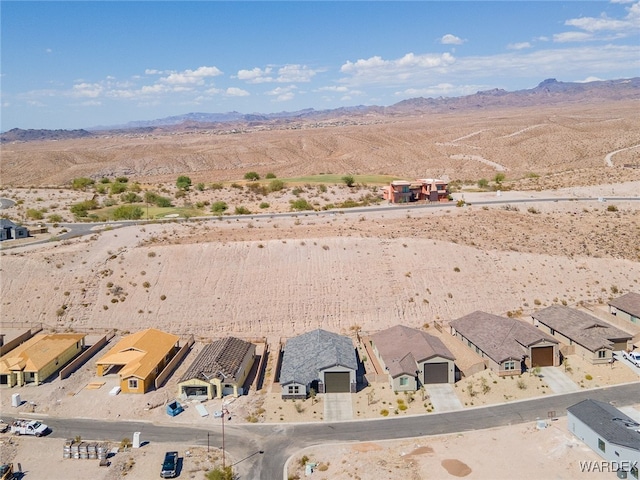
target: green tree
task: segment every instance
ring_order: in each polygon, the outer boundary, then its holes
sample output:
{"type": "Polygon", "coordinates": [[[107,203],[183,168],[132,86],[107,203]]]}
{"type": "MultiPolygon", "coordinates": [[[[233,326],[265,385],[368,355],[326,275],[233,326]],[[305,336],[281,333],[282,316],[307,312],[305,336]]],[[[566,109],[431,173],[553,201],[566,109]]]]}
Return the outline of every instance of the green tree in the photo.
{"type": "Polygon", "coordinates": [[[188,190],[191,186],[192,182],[191,179],[187,176],[182,175],[177,178],[176,185],[179,189],[184,190],[188,190]]]}
{"type": "Polygon", "coordinates": [[[500,184],[506,179],[504,178],[506,178],[504,173],[497,173],[494,178],[495,183],[500,184]]]}
{"type": "Polygon", "coordinates": [[[85,190],[89,186],[94,185],[95,181],[89,178],[84,177],[80,177],[78,178],[74,178],[72,181],[72,188],[75,190],[85,190]]]}
{"type": "Polygon", "coordinates": [[[95,209],[99,206],[95,200],[91,199],[71,205],[70,210],[76,217],[85,217],[88,215],[88,211],[95,209]]]}
{"type": "Polygon", "coordinates": [[[132,205],[122,205],[115,209],[113,213],[113,218],[116,220],[136,220],[142,218],[144,213],[142,209],[138,206],[132,205]]]}
{"type": "Polygon", "coordinates": [[[342,181],[344,182],[346,186],[351,187],[355,184],[355,180],[353,176],[351,175],[346,175],[342,177],[342,181]]]}
{"type": "Polygon", "coordinates": [[[244,179],[254,181],[256,181],[260,179],[260,175],[256,172],[255,171],[251,171],[246,173],[245,172],[244,179]]]}
{"type": "Polygon", "coordinates": [[[226,202],[222,201],[217,201],[212,204],[211,209],[212,212],[217,214],[221,214],[227,210],[228,209],[228,205],[226,202]]]}
{"type": "Polygon", "coordinates": [[[481,178],[477,183],[478,187],[484,189],[488,187],[489,183],[487,179],[483,178],[481,178]]]}

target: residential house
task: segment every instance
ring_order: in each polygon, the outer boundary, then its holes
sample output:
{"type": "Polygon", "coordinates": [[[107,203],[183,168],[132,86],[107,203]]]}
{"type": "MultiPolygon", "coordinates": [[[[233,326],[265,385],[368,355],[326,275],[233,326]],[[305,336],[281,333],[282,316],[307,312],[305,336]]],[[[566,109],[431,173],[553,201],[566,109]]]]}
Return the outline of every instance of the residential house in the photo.
{"type": "Polygon", "coordinates": [[[519,375],[528,368],[539,366],[558,366],[560,361],[558,346],[559,342],[551,336],[530,324],[514,318],[506,318],[479,311],[477,311],[450,322],[451,333],[485,359],[485,365],[500,376],[519,375]]]}
{"type": "Polygon", "coordinates": [[[618,478],[627,478],[627,472],[633,480],[639,478],[638,468],[640,467],[640,424],[610,404],[591,399],[586,399],[567,408],[567,423],[569,431],[615,468],[618,474],[618,478]]]}
{"type": "Polygon", "coordinates": [[[123,393],[145,393],[151,389],[155,379],[168,363],[178,350],[179,337],[162,331],[151,328],[122,338],[97,362],[97,375],[101,376],[113,373],[118,374],[120,379],[120,388],[123,393]]]}
{"type": "Polygon", "coordinates": [[[206,345],[186,371],[178,383],[178,396],[182,398],[200,398],[205,399],[220,398],[224,395],[232,394],[235,398],[243,394],[243,385],[254,363],[256,347],[252,343],[233,337],[227,337],[206,345]]]}
{"type": "Polygon", "coordinates": [[[391,181],[390,185],[382,188],[383,199],[391,203],[407,203],[417,201],[429,201],[433,202],[442,201],[446,201],[449,197],[448,186],[445,181],[438,179],[424,178],[426,179],[418,179],[414,181],[398,180],[391,181]]]}
{"type": "Polygon", "coordinates": [[[16,225],[15,223],[5,218],[0,218],[0,241],[23,238],[27,238],[29,235],[29,230],[25,227],[16,225]]]}
{"type": "Polygon", "coordinates": [[[280,372],[279,381],[281,388],[282,399],[297,398],[306,398],[312,388],[318,393],[346,392],[355,393],[356,385],[357,358],[352,340],[348,337],[319,329],[288,339],[285,345],[280,372]]]}
{"type": "Polygon", "coordinates": [[[626,350],[632,335],[582,311],[558,305],[553,305],[532,314],[534,324],[566,344],[574,347],[575,354],[579,355],[594,364],[608,363],[612,361],[614,351],[626,350]]]}
{"type": "Polygon", "coordinates": [[[415,391],[419,389],[421,384],[444,383],[455,383],[455,357],[439,338],[419,330],[401,325],[397,325],[374,334],[370,338],[372,348],[380,364],[389,373],[390,385],[393,391],[415,391]]]}
{"type": "Polygon", "coordinates": [[[84,347],[85,334],[37,334],[4,355],[0,359],[0,386],[5,387],[22,386],[26,384],[40,384],[67,364],[74,358],[81,353],[84,347]]]}
{"type": "Polygon", "coordinates": [[[609,307],[609,312],[617,317],[628,321],[632,323],[640,325],[640,294],[631,292],[612,300],[608,303],[609,307]]]}

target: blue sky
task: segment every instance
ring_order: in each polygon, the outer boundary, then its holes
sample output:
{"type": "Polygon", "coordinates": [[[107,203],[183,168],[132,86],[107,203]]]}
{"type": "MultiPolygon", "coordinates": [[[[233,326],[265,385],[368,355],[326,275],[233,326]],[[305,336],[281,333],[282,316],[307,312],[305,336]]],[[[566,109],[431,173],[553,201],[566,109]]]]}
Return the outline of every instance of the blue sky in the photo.
{"type": "Polygon", "coordinates": [[[640,77],[640,2],[626,0],[577,2],[505,1],[322,2],[302,1],[272,2],[145,1],[38,2],[1,1],[1,131],[17,128],[83,128],[159,118],[191,112],[270,113],[308,108],[323,109],[359,105],[390,105],[412,97],[460,96],[494,88],[513,90],[531,88],[546,78],[571,81],[640,77]]]}

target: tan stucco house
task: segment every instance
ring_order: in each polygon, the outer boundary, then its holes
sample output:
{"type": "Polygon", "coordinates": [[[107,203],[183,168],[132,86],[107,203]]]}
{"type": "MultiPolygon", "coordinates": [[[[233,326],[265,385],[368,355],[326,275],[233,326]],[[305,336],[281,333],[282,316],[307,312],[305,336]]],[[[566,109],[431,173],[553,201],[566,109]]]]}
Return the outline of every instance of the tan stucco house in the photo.
{"type": "Polygon", "coordinates": [[[550,366],[558,366],[560,362],[560,356],[558,346],[559,342],[551,336],[530,324],[514,318],[507,318],[479,311],[477,311],[450,322],[451,334],[455,336],[484,359],[486,367],[494,371],[501,376],[519,375],[528,368],[550,366]]]}
{"type": "Polygon", "coordinates": [[[0,386],[6,387],[21,386],[28,384],[39,384],[62,368],[74,358],[81,353],[84,347],[85,334],[37,334],[4,355],[0,359],[0,386]]]}
{"type": "Polygon", "coordinates": [[[617,317],[628,321],[637,325],[640,325],[640,293],[631,292],[612,300],[608,303],[609,307],[609,312],[617,317]]]}
{"type": "Polygon", "coordinates": [[[230,394],[237,397],[243,393],[243,385],[254,363],[256,346],[252,343],[233,337],[228,337],[203,346],[202,350],[181,378],[178,384],[178,396],[185,399],[194,398],[208,399],[217,398],[230,394]]]}
{"type": "Polygon", "coordinates": [[[560,305],[554,305],[541,310],[531,315],[536,326],[564,343],[574,348],[574,353],[594,364],[608,363],[612,361],[614,351],[626,350],[633,336],[629,333],[615,327],[585,312],[560,305]]]}
{"type": "Polygon", "coordinates": [[[178,349],[179,337],[156,329],[147,329],[124,337],[101,358],[97,362],[97,375],[102,376],[110,373],[115,370],[120,378],[120,388],[123,393],[145,393],[150,390],[155,379],[175,354],[178,349]]]}
{"type": "Polygon", "coordinates": [[[391,387],[393,391],[417,391],[422,384],[444,383],[455,383],[455,369],[454,356],[439,338],[419,330],[401,325],[397,325],[369,336],[371,345],[378,361],[388,374],[391,387]]]}

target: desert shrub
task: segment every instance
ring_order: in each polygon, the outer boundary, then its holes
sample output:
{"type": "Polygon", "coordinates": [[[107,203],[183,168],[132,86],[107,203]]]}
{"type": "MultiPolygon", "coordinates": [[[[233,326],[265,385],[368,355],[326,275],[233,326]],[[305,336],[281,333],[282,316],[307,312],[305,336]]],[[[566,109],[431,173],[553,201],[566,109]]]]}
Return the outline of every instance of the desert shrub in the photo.
{"type": "Polygon", "coordinates": [[[205,190],[205,188],[206,188],[204,183],[199,183],[196,185],[196,189],[201,192],[205,190]]]}
{"type": "Polygon", "coordinates": [[[26,213],[27,218],[34,220],[40,220],[44,218],[44,214],[41,210],[33,209],[28,209],[27,208],[26,213]]]}
{"type": "Polygon", "coordinates": [[[517,387],[521,390],[526,390],[527,388],[527,386],[525,382],[521,379],[517,381],[517,387]]]}
{"type": "Polygon", "coordinates": [[[271,192],[275,192],[283,190],[285,188],[285,184],[282,180],[276,179],[272,180],[269,184],[269,189],[271,192]]]}
{"type": "Polygon", "coordinates": [[[94,185],[95,181],[92,179],[84,177],[80,177],[78,178],[74,178],[72,181],[72,189],[77,190],[85,190],[89,186],[94,185]]]}
{"type": "Polygon", "coordinates": [[[247,208],[244,206],[238,206],[236,207],[235,208],[235,214],[238,215],[247,215],[251,214],[251,211],[247,208]]]}
{"type": "Polygon", "coordinates": [[[228,205],[226,202],[222,201],[217,201],[213,203],[211,207],[211,211],[214,213],[221,214],[228,209],[228,205]]]}
{"type": "Polygon", "coordinates": [[[327,191],[327,186],[324,184],[319,184],[317,187],[318,191],[321,193],[326,193],[327,191]]]}
{"type": "Polygon", "coordinates": [[[291,209],[293,211],[314,210],[313,206],[305,199],[300,198],[300,199],[290,201],[291,209]]]}
{"type": "Polygon", "coordinates": [[[389,411],[386,409],[382,409],[380,412],[381,415],[385,417],[389,415],[389,411]]]}
{"type": "Polygon", "coordinates": [[[49,215],[48,220],[52,223],[58,223],[63,221],[63,217],[61,215],[57,214],[51,214],[53,215],[49,215]]]}
{"type": "Polygon", "coordinates": [[[483,178],[482,178],[478,180],[477,185],[478,187],[482,189],[486,189],[488,187],[489,183],[487,179],[483,178]]]}
{"type": "Polygon", "coordinates": [[[234,475],[233,470],[231,466],[226,466],[225,468],[217,467],[209,471],[205,475],[206,480],[232,480],[235,478],[234,475]]]}
{"type": "Polygon", "coordinates": [[[114,195],[118,195],[126,191],[128,187],[126,183],[118,181],[112,183],[110,189],[110,193],[114,195]]]}
{"type": "Polygon", "coordinates": [[[535,214],[539,214],[540,212],[541,211],[533,207],[529,207],[527,211],[530,213],[535,214]]]}
{"type": "Polygon", "coordinates": [[[129,192],[122,193],[120,197],[121,201],[122,201],[126,203],[139,203],[143,201],[142,197],[133,192],[129,191],[129,192]]]}
{"type": "Polygon", "coordinates": [[[122,183],[128,183],[128,177],[124,176],[120,176],[115,178],[115,182],[122,183]]]}
{"type": "Polygon", "coordinates": [[[276,177],[276,175],[274,173],[270,172],[266,174],[265,178],[268,179],[275,179],[276,177]]]}
{"type": "Polygon", "coordinates": [[[75,216],[80,217],[86,217],[88,214],[88,210],[92,210],[98,207],[96,200],[91,199],[71,205],[70,210],[75,216]]]}
{"type": "Polygon", "coordinates": [[[588,374],[586,374],[585,377],[585,379],[590,381],[591,380],[593,379],[592,375],[588,374]]]}
{"type": "Polygon", "coordinates": [[[617,206],[615,205],[608,205],[606,210],[610,212],[617,212],[618,210],[617,206]]]}
{"type": "Polygon", "coordinates": [[[499,184],[503,182],[505,179],[506,178],[504,173],[497,173],[494,178],[494,182],[499,184]]]}
{"type": "Polygon", "coordinates": [[[132,205],[123,205],[113,210],[113,218],[116,220],[136,220],[142,218],[143,214],[143,211],[140,207],[132,205]]]}
{"type": "Polygon", "coordinates": [[[212,183],[210,186],[211,189],[214,190],[220,190],[224,188],[223,184],[221,183],[212,183]]]}
{"type": "Polygon", "coordinates": [[[246,173],[245,172],[244,179],[249,180],[256,181],[260,179],[260,175],[256,172],[255,171],[251,171],[246,173]]]}
{"type": "Polygon", "coordinates": [[[267,202],[261,202],[259,206],[260,209],[265,209],[270,207],[270,204],[267,202]]]}
{"type": "Polygon", "coordinates": [[[110,179],[106,177],[103,177],[100,179],[100,183],[103,184],[107,184],[111,183],[111,181],[110,179]]]}
{"type": "Polygon", "coordinates": [[[176,187],[182,190],[188,190],[191,186],[192,182],[189,176],[182,175],[177,178],[176,183],[176,187]]]}
{"type": "Polygon", "coordinates": [[[351,175],[346,175],[341,178],[341,179],[343,182],[347,187],[351,187],[355,184],[355,180],[353,176],[351,175]]]}
{"type": "Polygon", "coordinates": [[[258,195],[267,195],[269,192],[267,187],[256,182],[252,182],[247,184],[247,189],[252,192],[258,195]]]}

